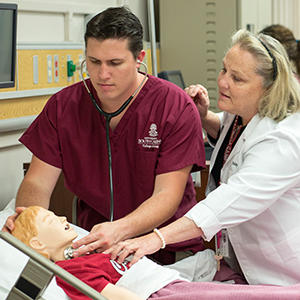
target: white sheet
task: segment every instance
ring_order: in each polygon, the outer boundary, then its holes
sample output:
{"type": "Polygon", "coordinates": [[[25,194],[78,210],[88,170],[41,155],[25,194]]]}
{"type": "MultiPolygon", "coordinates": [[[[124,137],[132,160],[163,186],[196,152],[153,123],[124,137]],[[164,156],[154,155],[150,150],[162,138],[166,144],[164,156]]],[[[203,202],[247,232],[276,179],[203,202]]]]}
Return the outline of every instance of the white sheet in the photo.
{"type": "Polygon", "coordinates": [[[138,295],[143,299],[147,299],[150,295],[164,287],[170,283],[176,280],[185,280],[180,274],[177,270],[173,270],[163,267],[159,265],[147,258],[143,257],[126,272],[119,280],[116,285],[124,288],[133,292],[138,295]]]}
{"type": "Polygon", "coordinates": [[[146,299],[153,293],[161,289],[171,282],[176,280],[197,281],[197,282],[212,281],[217,269],[217,263],[214,257],[214,252],[208,248],[207,250],[199,252],[193,255],[171,265],[163,266],[163,267],[151,261],[145,257],[143,258],[129,269],[117,283],[116,285],[123,287],[134,292],[144,299],[146,299]]]}

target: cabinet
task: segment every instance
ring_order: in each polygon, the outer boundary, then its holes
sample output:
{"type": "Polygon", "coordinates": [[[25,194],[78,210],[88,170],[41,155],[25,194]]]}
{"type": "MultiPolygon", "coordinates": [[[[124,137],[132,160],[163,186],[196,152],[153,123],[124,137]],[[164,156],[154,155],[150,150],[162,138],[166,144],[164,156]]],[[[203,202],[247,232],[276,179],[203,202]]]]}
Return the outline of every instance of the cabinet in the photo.
{"type": "Polygon", "coordinates": [[[173,70],[177,69],[181,70],[186,85],[199,83],[206,87],[210,96],[211,108],[213,111],[217,111],[218,90],[217,79],[219,73],[222,67],[222,60],[228,48],[228,43],[231,35],[239,28],[249,28],[255,31],[260,30],[265,26],[271,24],[272,17],[272,0],[266,0],[262,1],[254,0],[190,0],[186,1],[178,0],[160,0],[159,5],[160,50],[160,70],[173,70]]]}

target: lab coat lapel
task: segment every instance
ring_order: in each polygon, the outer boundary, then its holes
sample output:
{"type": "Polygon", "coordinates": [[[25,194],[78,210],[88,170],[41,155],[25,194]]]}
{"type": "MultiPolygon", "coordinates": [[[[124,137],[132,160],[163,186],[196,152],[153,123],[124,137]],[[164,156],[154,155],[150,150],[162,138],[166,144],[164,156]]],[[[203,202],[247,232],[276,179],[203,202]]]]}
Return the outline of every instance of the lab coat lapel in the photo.
{"type": "Polygon", "coordinates": [[[211,171],[213,169],[216,158],[217,155],[223,142],[227,132],[229,129],[235,117],[235,115],[230,115],[227,115],[225,122],[223,116],[221,118],[221,133],[218,142],[215,147],[211,157],[210,168],[211,171]]]}
{"type": "MultiPolygon", "coordinates": [[[[239,154],[250,135],[252,135],[253,131],[261,120],[261,118],[256,114],[247,125],[247,126],[244,131],[241,135],[236,144],[232,150],[229,156],[222,169],[227,170],[231,170],[231,175],[232,175],[233,167],[236,171],[234,173],[239,170],[239,168],[242,163],[242,158],[239,154]]],[[[229,173],[227,174],[222,176],[222,170],[221,172],[221,181],[226,181],[227,183],[229,173]]]]}

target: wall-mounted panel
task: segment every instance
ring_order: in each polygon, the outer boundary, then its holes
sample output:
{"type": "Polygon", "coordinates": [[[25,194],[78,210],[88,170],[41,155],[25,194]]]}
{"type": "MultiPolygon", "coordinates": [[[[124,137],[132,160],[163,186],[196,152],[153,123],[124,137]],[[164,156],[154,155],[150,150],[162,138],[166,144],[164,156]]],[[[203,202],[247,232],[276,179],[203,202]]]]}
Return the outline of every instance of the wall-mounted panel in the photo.
{"type": "Polygon", "coordinates": [[[38,45],[26,44],[18,45],[17,58],[16,86],[13,88],[0,90],[0,120],[27,116],[36,115],[41,111],[46,102],[52,94],[64,87],[72,84],[80,80],[79,73],[76,69],[72,76],[68,76],[68,61],[72,61],[74,65],[78,66],[83,57],[84,52],[82,44],[66,43],[61,44],[50,44],[38,45]]]}
{"type": "Polygon", "coordinates": [[[68,54],[75,64],[79,62],[79,55],[83,55],[82,49],[48,49],[46,50],[18,50],[18,67],[19,91],[36,89],[40,89],[58,87],[63,87],[73,83],[79,78],[74,75],[73,80],[68,82],[67,69],[68,54]],[[35,67],[34,59],[37,58],[37,70],[35,67]],[[54,80],[55,76],[59,80],[54,80]]]}

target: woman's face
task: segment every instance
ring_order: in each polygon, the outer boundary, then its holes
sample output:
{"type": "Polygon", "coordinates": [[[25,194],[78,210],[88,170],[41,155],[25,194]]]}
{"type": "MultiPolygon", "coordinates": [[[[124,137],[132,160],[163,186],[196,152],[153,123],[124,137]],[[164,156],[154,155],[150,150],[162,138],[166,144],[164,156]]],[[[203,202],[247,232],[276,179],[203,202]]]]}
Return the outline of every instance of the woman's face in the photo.
{"type": "Polygon", "coordinates": [[[46,245],[47,250],[50,251],[49,249],[56,250],[69,244],[77,237],[76,231],[70,226],[65,217],[58,217],[52,212],[48,210],[41,208],[36,218],[36,224],[38,228],[38,234],[37,238],[46,245]]]}
{"type": "Polygon", "coordinates": [[[230,49],[223,60],[223,68],[218,77],[219,92],[218,107],[223,111],[241,116],[243,121],[243,125],[246,125],[258,111],[258,102],[262,95],[266,89],[263,86],[264,81],[262,77],[256,74],[254,70],[257,62],[249,52],[241,49],[238,44],[230,49]]]}

